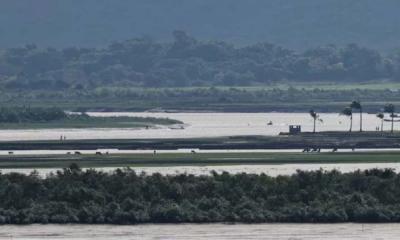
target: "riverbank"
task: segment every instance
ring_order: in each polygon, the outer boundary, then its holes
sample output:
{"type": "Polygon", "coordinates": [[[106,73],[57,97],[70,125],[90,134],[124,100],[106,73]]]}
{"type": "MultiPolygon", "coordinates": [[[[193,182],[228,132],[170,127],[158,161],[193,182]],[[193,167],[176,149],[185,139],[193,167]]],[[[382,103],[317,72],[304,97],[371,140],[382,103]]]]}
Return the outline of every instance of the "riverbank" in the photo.
{"type": "MultiPolygon", "coordinates": [[[[325,171],[331,171],[335,170],[344,173],[348,173],[358,171],[363,171],[373,169],[392,169],[395,173],[400,173],[400,162],[377,162],[375,163],[309,163],[297,164],[293,163],[287,164],[248,164],[244,163],[240,164],[224,165],[206,165],[202,164],[198,165],[162,165],[158,166],[150,165],[139,166],[135,165],[131,165],[129,168],[139,174],[153,175],[154,174],[175,176],[176,175],[187,174],[195,176],[209,176],[215,173],[221,174],[225,172],[231,174],[240,174],[244,173],[249,174],[264,174],[271,177],[288,176],[295,174],[299,171],[316,171],[320,170],[325,171]]],[[[16,173],[28,175],[34,173],[43,178],[57,173],[57,171],[62,171],[63,168],[3,168],[1,171],[2,174],[12,173],[16,173]]],[[[95,170],[107,173],[111,173],[122,167],[96,167],[95,170]]],[[[92,169],[94,168],[81,168],[84,170],[92,169]]]]}
{"type": "Polygon", "coordinates": [[[306,148],[325,149],[339,149],[344,148],[348,149],[359,148],[400,148],[400,133],[380,132],[355,132],[351,133],[345,132],[319,132],[317,133],[304,133],[293,135],[265,136],[243,136],[199,138],[167,138],[159,139],[155,138],[149,139],[108,139],[68,140],[64,141],[56,140],[18,141],[0,141],[0,150],[77,150],[116,149],[126,150],[143,149],[159,150],[164,149],[169,149],[173,150],[180,149],[302,149],[306,148]]]}
{"type": "Polygon", "coordinates": [[[356,163],[400,163],[400,151],[376,152],[370,152],[316,153],[264,153],[260,152],[250,153],[187,153],[127,154],[105,154],[105,151],[97,151],[103,155],[91,153],[70,154],[44,155],[0,155],[0,169],[6,169],[21,168],[28,169],[51,168],[64,168],[73,163],[78,163],[82,168],[137,167],[163,167],[186,166],[221,166],[244,165],[265,165],[288,164],[337,164],[341,163],[345,164],[356,163]]]}
{"type": "Polygon", "coordinates": [[[30,106],[43,107],[55,106],[72,111],[147,111],[156,109],[170,111],[182,111],[247,112],[307,112],[311,109],[320,112],[339,112],[352,101],[356,99],[362,101],[364,112],[375,113],[381,111],[383,105],[390,102],[396,105],[400,104],[400,98],[398,94],[399,84],[394,82],[384,83],[380,81],[373,83],[364,83],[356,84],[314,83],[302,84],[297,82],[280,85],[276,85],[245,87],[196,87],[174,88],[144,88],[126,87],[122,88],[108,87],[101,87],[94,89],[86,89],[84,95],[76,90],[50,91],[30,91],[7,92],[7,106],[20,106],[29,101],[30,106]]]}
{"type": "Polygon", "coordinates": [[[57,120],[44,122],[32,122],[10,123],[4,123],[0,124],[0,129],[12,130],[13,129],[72,129],[91,128],[152,128],[161,125],[174,125],[183,124],[182,122],[177,120],[165,118],[139,117],[128,117],[124,116],[112,117],[97,117],[89,116],[85,118],[81,117],[72,117],[64,119],[57,120]]]}
{"type": "Polygon", "coordinates": [[[374,239],[397,240],[400,233],[400,224],[359,224],[355,223],[335,224],[242,224],[215,224],[152,224],[128,226],[102,225],[97,224],[93,225],[72,224],[66,225],[53,224],[41,225],[9,225],[0,227],[0,239],[32,240],[41,239],[64,239],[77,240],[88,239],[105,240],[114,239],[117,235],[119,240],[156,240],[161,239],[174,240],[178,239],[193,240],[241,240],[245,239],[260,240],[293,239],[299,240],[320,239],[332,239],[336,240],[341,239],[353,240],[366,239],[374,239]]]}

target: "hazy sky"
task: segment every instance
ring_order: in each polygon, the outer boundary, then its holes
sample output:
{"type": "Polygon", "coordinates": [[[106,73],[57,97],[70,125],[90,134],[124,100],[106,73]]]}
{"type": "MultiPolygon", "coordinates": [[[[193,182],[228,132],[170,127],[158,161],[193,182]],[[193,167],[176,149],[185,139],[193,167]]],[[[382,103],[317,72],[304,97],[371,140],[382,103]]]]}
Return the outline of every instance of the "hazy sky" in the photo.
{"type": "Polygon", "coordinates": [[[100,46],[115,41],[147,35],[160,40],[171,40],[170,32],[177,29],[184,30],[190,34],[202,39],[216,39],[232,41],[240,44],[267,41],[290,47],[303,48],[310,46],[331,43],[341,44],[355,42],[373,47],[387,49],[400,45],[398,41],[400,35],[399,18],[400,1],[396,0],[292,0],[0,0],[0,47],[18,46],[33,43],[42,46],[100,46]]]}

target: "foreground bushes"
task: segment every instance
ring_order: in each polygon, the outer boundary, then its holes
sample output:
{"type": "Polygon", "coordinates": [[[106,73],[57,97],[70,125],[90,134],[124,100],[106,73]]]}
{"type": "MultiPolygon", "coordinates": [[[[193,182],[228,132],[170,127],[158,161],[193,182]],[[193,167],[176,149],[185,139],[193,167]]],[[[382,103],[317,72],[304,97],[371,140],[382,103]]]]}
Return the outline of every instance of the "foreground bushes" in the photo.
{"type": "Polygon", "coordinates": [[[0,174],[0,223],[26,224],[31,223],[103,223],[126,224],[142,223],[219,222],[341,222],[349,221],[366,222],[400,222],[400,175],[390,170],[371,170],[343,174],[336,171],[326,172],[321,171],[307,172],[299,172],[291,176],[270,177],[266,175],[214,173],[210,176],[179,175],[175,176],[163,176],[159,174],[148,176],[143,174],[139,175],[130,169],[118,170],[111,174],[90,170],[82,171],[76,165],[42,179],[34,172],[29,175],[15,174],[0,174]]]}

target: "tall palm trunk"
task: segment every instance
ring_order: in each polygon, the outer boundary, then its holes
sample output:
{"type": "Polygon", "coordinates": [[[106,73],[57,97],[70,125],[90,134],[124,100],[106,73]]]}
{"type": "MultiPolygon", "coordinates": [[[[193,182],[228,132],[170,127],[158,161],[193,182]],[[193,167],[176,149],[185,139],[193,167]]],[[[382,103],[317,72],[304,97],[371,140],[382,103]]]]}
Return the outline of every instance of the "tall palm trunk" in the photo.
{"type": "Polygon", "coordinates": [[[314,117],[313,129],[313,133],[317,132],[316,131],[316,120],[314,117]]]}
{"type": "Polygon", "coordinates": [[[391,116],[391,133],[393,133],[394,129],[394,113],[392,113],[391,116]]]}
{"type": "Polygon", "coordinates": [[[360,108],[360,132],[362,132],[362,115],[363,111],[362,113],[362,108],[360,108]]]}
{"type": "Polygon", "coordinates": [[[349,132],[352,132],[353,118],[351,114],[350,119],[350,127],[349,132]]]}

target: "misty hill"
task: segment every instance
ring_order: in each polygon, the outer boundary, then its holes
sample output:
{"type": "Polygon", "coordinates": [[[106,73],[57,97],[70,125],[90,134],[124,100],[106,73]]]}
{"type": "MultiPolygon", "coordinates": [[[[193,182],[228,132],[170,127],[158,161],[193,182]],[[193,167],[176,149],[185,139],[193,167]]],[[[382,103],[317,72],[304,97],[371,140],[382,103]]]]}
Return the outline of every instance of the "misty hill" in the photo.
{"type": "Polygon", "coordinates": [[[171,40],[170,33],[175,30],[183,30],[200,39],[229,41],[238,44],[247,44],[266,41],[295,49],[304,49],[330,43],[341,45],[349,43],[356,43],[360,45],[385,51],[399,47],[400,29],[398,25],[400,21],[400,1],[396,0],[295,0],[217,0],[120,0],[116,1],[102,0],[2,0],[0,6],[0,48],[20,46],[30,43],[45,47],[86,46],[86,47],[105,46],[114,41],[119,41],[136,37],[150,36],[157,40],[171,40]]]}

